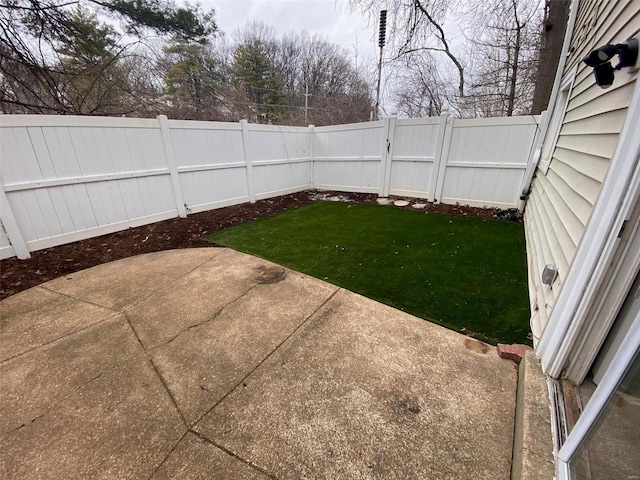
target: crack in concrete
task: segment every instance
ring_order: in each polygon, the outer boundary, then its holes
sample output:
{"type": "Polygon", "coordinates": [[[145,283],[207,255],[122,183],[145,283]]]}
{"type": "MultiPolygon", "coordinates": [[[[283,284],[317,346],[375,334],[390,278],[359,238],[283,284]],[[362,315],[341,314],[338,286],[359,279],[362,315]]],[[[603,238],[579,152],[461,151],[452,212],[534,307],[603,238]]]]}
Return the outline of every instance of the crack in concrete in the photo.
{"type": "Polygon", "coordinates": [[[0,437],[10,434],[46,416],[57,406],[70,398],[80,390],[117,368],[128,363],[137,360],[135,355],[140,355],[140,353],[133,353],[125,358],[123,361],[116,363],[112,365],[92,378],[75,387],[73,390],[63,397],[55,401],[42,413],[32,419],[13,429],[5,432],[0,433],[0,437]]]}
{"type": "Polygon", "coordinates": [[[103,319],[89,325],[84,326],[76,330],[71,331],[66,334],[51,340],[45,342],[37,346],[8,358],[4,360],[0,361],[0,365],[3,365],[4,363],[17,358],[28,353],[33,352],[40,349],[50,345],[56,342],[69,337],[73,335],[81,333],[89,329],[100,325],[121,315],[121,312],[113,311],[113,314],[103,319]]]}
{"type": "MultiPolygon", "coordinates": [[[[86,299],[73,296],[66,293],[60,292],[47,287],[48,282],[35,287],[40,288],[47,291],[64,297],[72,300],[88,304],[103,309],[108,310],[112,312],[119,313],[120,311],[107,306],[101,305],[86,299]]],[[[62,276],[58,278],[63,278],[62,276]]]]}
{"type": "Polygon", "coordinates": [[[189,432],[190,432],[202,440],[241,462],[274,480],[279,480],[276,476],[272,474],[256,464],[223,446],[216,443],[207,437],[196,431],[189,428],[189,432]]]}
{"type": "Polygon", "coordinates": [[[158,470],[165,464],[167,460],[190,431],[189,429],[186,429],[184,433],[173,446],[167,454],[152,472],[148,478],[147,479],[147,480],[151,480],[158,470]]]}
{"type": "Polygon", "coordinates": [[[66,400],[72,396],[78,391],[87,385],[101,377],[105,372],[101,372],[96,376],[84,383],[80,385],[75,388],[68,394],[62,398],[59,399],[49,406],[44,412],[19,426],[13,429],[6,432],[2,433],[2,436],[9,435],[16,431],[21,429],[42,418],[49,414],[55,407],[66,400]]]}
{"type": "Polygon", "coordinates": [[[181,410],[174,396],[165,380],[161,374],[158,367],[147,352],[147,357],[155,373],[159,379],[164,389],[169,397],[180,417],[185,427],[189,428],[189,424],[185,416],[181,410]]]}
{"type": "Polygon", "coordinates": [[[287,336],[269,353],[246,375],[217,401],[212,407],[199,417],[191,426],[195,426],[203,418],[217,407],[222,402],[235,390],[241,385],[245,384],[249,376],[250,376],[274,354],[286,342],[294,335],[322,308],[343,288],[337,288],[334,292],[311,313],[287,336]]]}
{"type": "MultiPolygon", "coordinates": [[[[166,287],[155,290],[147,295],[145,295],[134,301],[130,304],[123,307],[120,311],[124,313],[141,303],[156,295],[160,295],[165,292],[176,287],[172,284],[166,287]]],[[[207,248],[218,249],[222,250],[206,260],[198,264],[183,274],[175,278],[174,283],[182,279],[207,263],[222,255],[228,251],[229,249],[217,247],[199,247],[202,248],[207,248]]]]}
{"type": "Polygon", "coordinates": [[[541,461],[548,464],[556,466],[555,465],[553,461],[554,460],[546,460],[542,454],[531,449],[527,447],[522,447],[522,452],[526,451],[530,453],[530,454],[534,456],[541,461]]]}
{"type": "MultiPolygon", "coordinates": [[[[203,417],[199,417],[194,423],[190,424],[187,420],[185,415],[181,410],[176,399],[170,389],[169,385],[164,378],[159,368],[153,360],[152,351],[167,345],[175,340],[184,333],[192,329],[213,321],[219,317],[227,308],[244,298],[247,294],[256,288],[260,284],[254,284],[240,295],[226,304],[221,308],[210,318],[197,324],[189,326],[161,345],[146,348],[139,337],[130,319],[128,318],[126,313],[123,314],[134,334],[144,350],[156,374],[160,379],[163,385],[186,427],[188,428],[198,422],[203,417]]],[[[237,384],[231,390],[236,389],[237,384]]]]}
{"type": "MultiPolygon", "coordinates": [[[[50,292],[58,294],[68,298],[109,310],[123,313],[140,303],[155,295],[159,294],[173,287],[169,286],[155,290],[154,291],[135,300],[130,304],[116,309],[87,300],[83,298],[77,297],[48,288],[47,284],[57,279],[72,275],[73,274],[64,275],[43,284],[39,285],[33,288],[41,288],[50,292]]],[[[177,281],[188,275],[205,264],[211,261],[229,250],[220,248],[221,251],[190,269],[183,274],[176,277],[174,281],[177,281]]],[[[207,248],[215,249],[220,247],[202,247],[207,248]]],[[[142,255],[148,255],[157,252],[152,252],[142,255]]],[[[94,268],[104,264],[100,264],[90,268],[94,268]]]]}
{"type": "Polygon", "coordinates": [[[144,352],[145,356],[147,360],[150,364],[155,374],[158,378],[163,386],[164,389],[185,427],[188,428],[189,426],[185,416],[178,406],[177,402],[169,389],[167,384],[162,376],[159,371],[151,356],[145,346],[142,342],[139,336],[127,315],[123,314],[128,324],[144,352]]]}
{"type": "Polygon", "coordinates": [[[237,297],[231,300],[214,313],[211,317],[198,323],[187,326],[173,337],[161,344],[157,345],[150,346],[148,350],[155,350],[159,348],[163,347],[171,343],[183,334],[190,330],[206,324],[215,320],[228,308],[240,300],[257,287],[260,284],[256,284],[251,286],[237,297]]]}

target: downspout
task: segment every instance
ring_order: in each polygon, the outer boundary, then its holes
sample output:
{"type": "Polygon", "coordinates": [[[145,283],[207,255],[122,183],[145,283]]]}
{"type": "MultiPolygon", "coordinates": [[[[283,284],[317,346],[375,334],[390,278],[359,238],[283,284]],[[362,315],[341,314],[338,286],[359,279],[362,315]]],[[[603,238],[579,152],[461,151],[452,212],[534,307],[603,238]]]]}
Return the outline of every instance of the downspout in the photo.
{"type": "MultiPolygon", "coordinates": [[[[544,140],[545,133],[542,129],[542,125],[546,123],[548,115],[548,110],[544,110],[536,123],[536,132],[530,150],[526,168],[520,191],[520,196],[516,206],[519,211],[523,214],[526,205],[534,175],[537,169],[537,165],[541,155],[541,152],[544,140]]],[[[537,116],[533,116],[534,120],[537,116]]]]}

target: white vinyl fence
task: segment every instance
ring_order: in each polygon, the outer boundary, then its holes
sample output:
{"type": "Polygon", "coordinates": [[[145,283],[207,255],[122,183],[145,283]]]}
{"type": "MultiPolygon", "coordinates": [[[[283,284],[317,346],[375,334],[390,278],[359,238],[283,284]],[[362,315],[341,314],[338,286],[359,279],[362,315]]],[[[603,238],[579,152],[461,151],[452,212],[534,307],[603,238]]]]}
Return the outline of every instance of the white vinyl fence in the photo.
{"type": "Polygon", "coordinates": [[[396,195],[423,198],[436,202],[484,207],[512,208],[516,206],[521,193],[529,160],[537,133],[538,116],[462,120],[450,118],[446,113],[439,118],[405,119],[388,118],[381,122],[323,127],[316,127],[314,131],[313,184],[315,188],[354,192],[376,193],[381,196],[396,195]]]}
{"type": "Polygon", "coordinates": [[[537,117],[465,120],[451,119],[446,113],[437,118],[403,120],[392,117],[376,122],[325,127],[286,127],[236,123],[204,122],[169,120],[163,116],[151,119],[26,115],[0,115],[0,258],[29,258],[29,252],[192,213],[313,188],[417,197],[439,202],[481,206],[516,207],[537,133],[537,117]]]}

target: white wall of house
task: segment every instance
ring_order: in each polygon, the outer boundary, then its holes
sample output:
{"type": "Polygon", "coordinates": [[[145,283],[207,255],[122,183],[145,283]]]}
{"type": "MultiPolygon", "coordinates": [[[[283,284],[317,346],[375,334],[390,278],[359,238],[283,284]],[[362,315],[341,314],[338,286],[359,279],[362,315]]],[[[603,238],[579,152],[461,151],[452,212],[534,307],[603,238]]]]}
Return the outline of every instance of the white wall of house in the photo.
{"type": "Polygon", "coordinates": [[[614,85],[607,89],[601,89],[594,81],[593,70],[580,60],[592,50],[607,43],[620,43],[639,34],[640,28],[640,3],[636,0],[581,0],[579,5],[568,55],[563,73],[561,89],[567,98],[559,92],[556,105],[550,105],[551,120],[540,164],[526,208],[525,219],[527,237],[532,318],[531,326],[536,342],[541,337],[564,285],[594,208],[613,157],[634,91],[638,74],[625,69],[616,73],[614,85]],[[546,263],[558,266],[558,277],[551,287],[541,284],[541,273],[546,263]],[[557,139],[552,125],[559,121],[560,126],[557,139]]]}

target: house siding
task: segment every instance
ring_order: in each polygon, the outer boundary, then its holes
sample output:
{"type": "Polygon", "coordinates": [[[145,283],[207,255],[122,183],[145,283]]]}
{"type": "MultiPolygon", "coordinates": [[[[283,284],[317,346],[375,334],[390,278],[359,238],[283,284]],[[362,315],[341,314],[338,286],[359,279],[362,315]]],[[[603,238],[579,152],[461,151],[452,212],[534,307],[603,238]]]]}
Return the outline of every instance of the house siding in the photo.
{"type": "Polygon", "coordinates": [[[584,0],[579,2],[575,26],[563,78],[575,71],[575,79],[570,94],[566,112],[547,172],[538,170],[534,180],[525,215],[527,235],[529,271],[529,282],[532,312],[531,328],[536,342],[539,338],[547,323],[567,275],[599,194],[627,114],[627,109],[634,91],[637,73],[630,74],[628,69],[617,72],[613,86],[605,90],[597,86],[591,69],[581,62],[582,58],[595,48],[608,43],[620,43],[629,38],[638,36],[640,29],[640,0],[607,1],[603,0],[584,0]],[[555,264],[558,268],[558,277],[551,287],[541,285],[541,274],[546,264],[555,264]]]}

